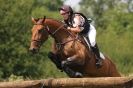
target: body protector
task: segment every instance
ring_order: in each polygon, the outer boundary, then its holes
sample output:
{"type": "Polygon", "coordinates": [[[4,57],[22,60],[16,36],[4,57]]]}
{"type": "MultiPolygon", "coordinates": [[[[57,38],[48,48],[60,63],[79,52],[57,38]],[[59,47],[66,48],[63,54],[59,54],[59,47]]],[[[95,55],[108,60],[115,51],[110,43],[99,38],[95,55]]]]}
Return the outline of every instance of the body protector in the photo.
{"type": "Polygon", "coordinates": [[[102,64],[100,56],[99,49],[96,43],[96,30],[94,26],[90,24],[87,18],[81,13],[75,13],[71,16],[70,17],[70,18],[64,22],[68,25],[68,26],[73,28],[78,26],[79,27],[80,27],[81,32],[80,33],[83,37],[88,46],[90,47],[95,54],[96,56],[96,65],[98,68],[101,67],[102,64]],[[80,16],[80,19],[78,19],[74,16],[80,16]]]}
{"type": "Polygon", "coordinates": [[[88,45],[93,46],[91,47],[95,46],[96,42],[95,40],[96,36],[96,31],[94,26],[90,24],[90,23],[86,17],[81,13],[75,13],[71,16],[70,17],[68,20],[65,20],[66,25],[73,28],[77,26],[79,26],[81,30],[81,32],[79,34],[84,36],[86,42],[88,42],[88,45]],[[80,21],[76,21],[78,20],[75,18],[76,15],[80,16],[80,21]],[[88,37],[87,39],[85,38],[88,37]]]}
{"type": "Polygon", "coordinates": [[[68,26],[73,28],[77,26],[78,26],[82,29],[81,30],[80,34],[87,34],[89,32],[90,26],[88,19],[81,13],[73,13],[68,20],[65,20],[65,22],[67,25],[68,26]],[[81,17],[80,21],[81,22],[77,24],[75,21],[76,21],[75,16],[77,15],[81,17]]]}

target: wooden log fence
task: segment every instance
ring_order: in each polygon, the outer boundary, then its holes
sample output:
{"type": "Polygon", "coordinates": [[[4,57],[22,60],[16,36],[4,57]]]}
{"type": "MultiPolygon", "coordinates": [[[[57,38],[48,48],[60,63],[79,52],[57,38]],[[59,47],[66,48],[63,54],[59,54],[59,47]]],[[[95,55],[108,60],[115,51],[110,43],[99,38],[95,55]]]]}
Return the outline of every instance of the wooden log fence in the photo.
{"type": "Polygon", "coordinates": [[[7,82],[0,82],[0,88],[133,88],[133,77],[100,77],[96,78],[63,78],[51,79],[35,80],[23,81],[7,82]]]}

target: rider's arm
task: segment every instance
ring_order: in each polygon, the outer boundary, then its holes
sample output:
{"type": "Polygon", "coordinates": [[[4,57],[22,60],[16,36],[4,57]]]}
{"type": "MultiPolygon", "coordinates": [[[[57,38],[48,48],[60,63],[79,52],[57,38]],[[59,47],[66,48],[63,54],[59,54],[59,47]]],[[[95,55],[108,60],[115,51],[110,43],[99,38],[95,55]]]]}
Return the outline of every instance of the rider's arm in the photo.
{"type": "Polygon", "coordinates": [[[73,32],[77,33],[81,32],[80,27],[76,26],[78,27],[71,28],[71,27],[66,28],[69,30],[73,32]]]}
{"type": "Polygon", "coordinates": [[[81,22],[82,24],[81,20],[82,18],[78,15],[77,14],[74,18],[73,28],[68,27],[69,30],[73,32],[78,33],[82,31],[84,29],[80,26],[82,25],[81,22]]]}

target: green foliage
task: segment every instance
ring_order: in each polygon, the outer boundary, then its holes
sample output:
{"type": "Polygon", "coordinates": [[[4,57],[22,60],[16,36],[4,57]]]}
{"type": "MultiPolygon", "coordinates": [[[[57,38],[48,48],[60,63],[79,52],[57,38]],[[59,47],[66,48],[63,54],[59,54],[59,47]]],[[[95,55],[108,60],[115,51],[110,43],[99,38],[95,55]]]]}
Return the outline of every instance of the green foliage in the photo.
{"type": "Polygon", "coordinates": [[[129,74],[133,73],[133,67],[132,69],[133,61],[132,59],[133,55],[133,50],[132,52],[133,44],[133,23],[133,18],[132,11],[131,13],[128,9],[129,3],[124,3],[118,0],[93,0],[87,1],[89,0],[83,0],[85,1],[81,2],[81,11],[84,11],[87,16],[89,14],[90,17],[93,17],[96,27],[97,31],[97,41],[100,47],[101,51],[102,51],[106,54],[111,57],[111,58],[115,63],[121,73],[125,75],[129,75],[129,74]]]}
{"type": "Polygon", "coordinates": [[[8,79],[8,81],[17,81],[15,80],[20,81],[24,80],[23,76],[21,76],[11,75],[8,79]]]}
{"type": "Polygon", "coordinates": [[[51,75],[56,76],[60,76],[57,74],[61,72],[53,73],[57,70],[55,66],[51,66],[51,62],[47,59],[47,54],[51,46],[50,47],[51,40],[48,41],[45,45],[40,54],[34,56],[29,54],[28,52],[29,44],[30,46],[31,31],[32,25],[31,18],[32,16],[35,17],[39,18],[44,16],[55,18],[57,19],[59,16],[58,17],[57,7],[54,6],[58,6],[62,4],[62,1],[58,0],[52,2],[48,0],[0,0],[0,20],[1,18],[0,27],[0,80],[5,79],[9,77],[12,79],[23,76],[24,80],[26,78],[37,79],[43,77],[47,77],[51,75]],[[48,68],[45,67],[49,67],[49,74],[47,71],[48,68]],[[51,5],[48,4],[52,3],[51,4],[51,5]],[[48,63],[47,65],[48,62],[49,61],[49,65],[48,63]]]}

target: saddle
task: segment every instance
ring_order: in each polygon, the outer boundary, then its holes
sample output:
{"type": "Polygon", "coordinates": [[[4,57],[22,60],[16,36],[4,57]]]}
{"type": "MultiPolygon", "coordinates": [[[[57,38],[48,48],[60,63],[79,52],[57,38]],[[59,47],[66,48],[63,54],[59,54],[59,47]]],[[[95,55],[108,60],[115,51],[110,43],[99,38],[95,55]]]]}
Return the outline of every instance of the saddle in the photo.
{"type": "MultiPolygon", "coordinates": [[[[92,48],[91,50],[90,42],[88,37],[84,35],[77,35],[80,42],[84,45],[85,45],[85,46],[88,50],[89,51],[92,53],[93,53],[92,48]]],[[[105,59],[105,57],[102,52],[98,52],[100,53],[100,57],[103,59],[105,59]]],[[[96,56],[95,55],[95,57],[96,57],[96,56]]]]}

